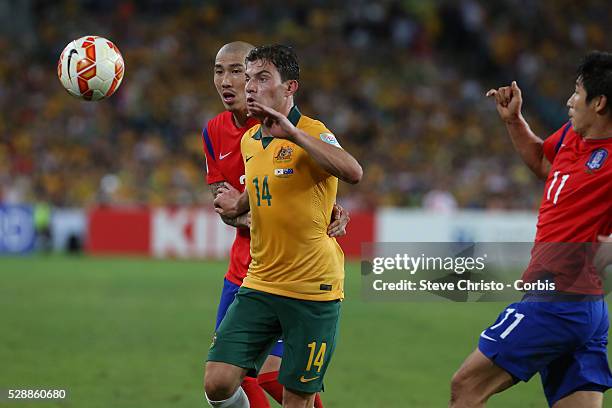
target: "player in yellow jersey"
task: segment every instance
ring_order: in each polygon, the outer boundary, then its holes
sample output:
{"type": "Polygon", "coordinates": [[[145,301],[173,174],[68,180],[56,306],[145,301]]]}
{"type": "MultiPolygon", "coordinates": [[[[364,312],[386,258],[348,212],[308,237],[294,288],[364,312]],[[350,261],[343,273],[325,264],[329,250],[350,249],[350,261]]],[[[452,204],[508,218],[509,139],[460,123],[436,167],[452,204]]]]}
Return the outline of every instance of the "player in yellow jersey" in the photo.
{"type": "MultiPolygon", "coordinates": [[[[324,375],[334,350],[337,334],[341,300],[343,296],[344,264],[343,254],[335,239],[327,236],[327,228],[336,196],[338,179],[351,183],[360,182],[362,169],[356,160],[341,148],[334,135],[320,122],[302,115],[294,103],[294,94],[298,90],[299,68],[296,55],[291,48],[275,45],[255,48],[247,57],[246,79],[247,107],[250,115],[259,119],[263,123],[248,130],[243,137],[241,147],[245,165],[246,193],[231,209],[222,209],[229,217],[251,210],[251,262],[248,274],[217,332],[208,357],[205,382],[207,398],[211,406],[225,408],[248,408],[248,402],[239,385],[248,370],[258,369],[276,340],[282,337],[286,346],[278,381],[284,385],[283,407],[312,408],[314,394],[322,389],[324,375]]],[[[223,200],[222,193],[215,201],[220,204],[223,200]]]]}

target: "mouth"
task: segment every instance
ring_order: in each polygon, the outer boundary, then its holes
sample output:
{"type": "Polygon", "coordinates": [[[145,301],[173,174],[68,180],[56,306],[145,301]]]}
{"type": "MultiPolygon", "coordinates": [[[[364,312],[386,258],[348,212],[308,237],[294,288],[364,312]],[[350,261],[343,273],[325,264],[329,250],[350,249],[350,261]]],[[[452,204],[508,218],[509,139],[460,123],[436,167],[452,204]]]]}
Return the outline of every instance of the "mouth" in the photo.
{"type": "Polygon", "coordinates": [[[236,95],[232,92],[228,91],[224,91],[222,94],[222,98],[225,103],[228,104],[232,104],[234,103],[236,99],[236,95]]]}
{"type": "Polygon", "coordinates": [[[251,96],[248,96],[246,99],[247,108],[254,108],[253,103],[256,102],[256,99],[251,96]]]}

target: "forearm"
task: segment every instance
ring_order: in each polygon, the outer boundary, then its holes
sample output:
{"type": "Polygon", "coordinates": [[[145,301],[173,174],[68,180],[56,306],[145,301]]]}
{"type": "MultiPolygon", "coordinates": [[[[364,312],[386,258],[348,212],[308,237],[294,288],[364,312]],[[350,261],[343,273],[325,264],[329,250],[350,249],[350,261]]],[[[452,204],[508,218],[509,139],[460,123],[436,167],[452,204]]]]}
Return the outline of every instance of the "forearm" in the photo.
{"type": "Polygon", "coordinates": [[[505,122],[506,128],[509,134],[515,148],[525,163],[535,175],[541,179],[546,179],[550,168],[550,164],[544,155],[543,146],[543,140],[533,133],[523,116],[519,115],[515,120],[505,122]]]}
{"type": "Polygon", "coordinates": [[[241,195],[236,203],[235,211],[237,215],[238,214],[244,215],[246,213],[250,210],[249,200],[248,195],[246,189],[241,195]]]}
{"type": "Polygon", "coordinates": [[[249,228],[248,219],[248,212],[243,214],[236,217],[228,217],[221,215],[220,216],[224,223],[230,226],[232,226],[238,228],[249,228]]]}
{"type": "MultiPolygon", "coordinates": [[[[241,195],[237,201],[236,207],[240,207],[240,212],[236,211],[234,216],[225,215],[219,214],[223,222],[228,225],[235,227],[249,227],[248,220],[248,210],[249,212],[248,196],[245,191],[241,195]],[[246,202],[241,202],[241,200],[245,200],[246,202]],[[244,208],[246,204],[246,210],[244,208]]],[[[210,184],[211,191],[215,200],[220,193],[219,189],[220,190],[223,186],[225,182],[219,182],[210,184]]]]}
{"type": "Polygon", "coordinates": [[[312,137],[297,128],[293,138],[294,142],[308,152],[315,162],[321,166],[327,172],[350,184],[355,184],[359,182],[363,174],[363,170],[355,158],[343,149],[324,142],[316,138],[312,137]]]}

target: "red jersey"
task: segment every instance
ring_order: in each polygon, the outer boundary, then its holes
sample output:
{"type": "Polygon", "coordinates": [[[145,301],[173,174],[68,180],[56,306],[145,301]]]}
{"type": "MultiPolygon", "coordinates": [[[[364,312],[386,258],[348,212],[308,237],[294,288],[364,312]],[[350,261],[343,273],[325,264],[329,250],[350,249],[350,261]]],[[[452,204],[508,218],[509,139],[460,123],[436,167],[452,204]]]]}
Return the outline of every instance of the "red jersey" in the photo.
{"type": "Polygon", "coordinates": [[[602,282],[591,261],[597,248],[597,235],[608,235],[612,234],[612,142],[612,138],[600,139],[585,139],[573,130],[570,122],[546,139],[543,145],[544,154],[552,165],[546,181],[538,217],[537,231],[530,264],[522,278],[527,281],[536,280],[544,275],[554,275],[557,291],[587,294],[602,294],[602,282]]]}
{"type": "MultiPolygon", "coordinates": [[[[216,116],[207,123],[202,135],[207,168],[207,184],[226,181],[242,193],[245,187],[244,172],[244,163],[241,155],[240,144],[243,134],[251,127],[259,123],[256,119],[249,118],[245,127],[237,127],[235,123],[231,112],[226,111],[216,116]]],[[[241,285],[246,274],[251,260],[250,253],[250,236],[248,228],[237,228],[235,238],[230,253],[230,262],[225,278],[234,284],[241,285]]]]}

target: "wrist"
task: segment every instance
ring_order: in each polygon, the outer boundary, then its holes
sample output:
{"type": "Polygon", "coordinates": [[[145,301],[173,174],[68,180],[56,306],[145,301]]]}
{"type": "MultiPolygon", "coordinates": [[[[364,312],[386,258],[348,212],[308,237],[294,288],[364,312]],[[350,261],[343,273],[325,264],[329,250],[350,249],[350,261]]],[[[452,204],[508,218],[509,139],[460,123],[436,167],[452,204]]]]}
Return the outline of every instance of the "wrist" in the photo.
{"type": "Polygon", "coordinates": [[[520,112],[516,115],[514,115],[508,118],[504,119],[504,123],[509,126],[512,126],[521,125],[525,122],[521,112],[520,114],[520,112]]]}
{"type": "Polygon", "coordinates": [[[294,127],[288,134],[288,135],[287,139],[292,142],[300,146],[302,145],[301,140],[303,136],[303,132],[302,132],[296,127],[294,127]]]}

